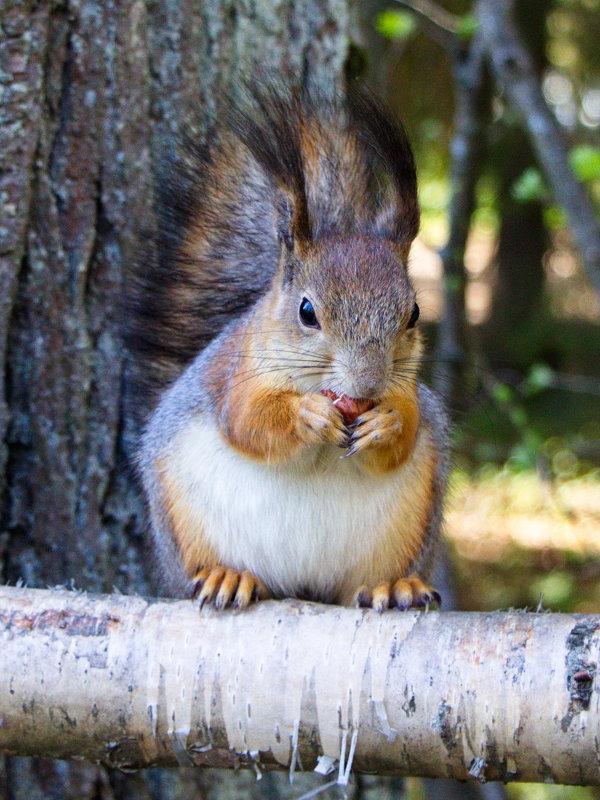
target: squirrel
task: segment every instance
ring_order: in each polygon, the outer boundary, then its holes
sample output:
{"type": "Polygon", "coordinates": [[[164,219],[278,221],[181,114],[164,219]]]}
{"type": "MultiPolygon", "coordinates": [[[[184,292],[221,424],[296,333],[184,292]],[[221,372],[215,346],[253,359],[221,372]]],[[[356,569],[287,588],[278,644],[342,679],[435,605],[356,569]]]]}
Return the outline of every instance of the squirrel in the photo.
{"type": "Polygon", "coordinates": [[[407,271],[408,254],[420,220],[414,159],[405,131],[378,100],[363,90],[350,90],[344,99],[326,100],[304,92],[269,88],[255,93],[243,106],[231,106],[203,143],[184,142],[159,183],[157,203],[158,230],[144,259],[133,304],[134,349],[153,363],[143,401],[151,408],[140,443],[138,464],[148,504],[156,555],[169,595],[197,598],[201,606],[244,608],[253,600],[290,597],[383,610],[424,606],[441,598],[428,583],[442,521],[442,504],[448,466],[448,422],[440,400],[417,378],[423,350],[415,291],[407,271]]]}

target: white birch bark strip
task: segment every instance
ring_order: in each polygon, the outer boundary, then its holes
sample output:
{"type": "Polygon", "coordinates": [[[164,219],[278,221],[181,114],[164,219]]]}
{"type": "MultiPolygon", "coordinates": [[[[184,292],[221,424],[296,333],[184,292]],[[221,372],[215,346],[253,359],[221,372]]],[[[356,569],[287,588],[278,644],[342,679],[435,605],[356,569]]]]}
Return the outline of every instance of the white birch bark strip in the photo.
{"type": "Polygon", "coordinates": [[[321,754],[342,762],[339,776],[343,779],[354,743],[354,770],[417,776],[600,784],[600,699],[597,674],[600,643],[600,616],[515,612],[500,613],[372,612],[291,601],[261,603],[244,612],[199,611],[191,602],[150,600],[119,595],[95,596],[61,590],[34,590],[4,587],[0,589],[0,752],[17,754],[89,759],[128,769],[160,765],[252,766],[257,770],[288,767],[297,740],[296,764],[312,770],[321,754]]]}

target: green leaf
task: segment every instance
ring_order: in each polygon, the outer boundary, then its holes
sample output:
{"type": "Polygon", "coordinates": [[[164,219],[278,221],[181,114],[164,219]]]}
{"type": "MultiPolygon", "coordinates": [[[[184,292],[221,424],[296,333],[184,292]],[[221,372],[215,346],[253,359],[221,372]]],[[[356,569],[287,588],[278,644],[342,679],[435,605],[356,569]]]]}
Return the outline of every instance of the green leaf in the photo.
{"type": "Polygon", "coordinates": [[[555,205],[553,205],[543,210],[544,224],[549,230],[554,231],[564,229],[567,225],[566,218],[561,208],[555,205]]]}
{"type": "Polygon", "coordinates": [[[495,401],[500,405],[507,405],[513,400],[513,391],[509,385],[499,382],[494,385],[492,392],[495,401]]]}
{"type": "Polygon", "coordinates": [[[517,444],[512,449],[507,464],[507,466],[512,473],[519,473],[524,471],[528,471],[535,467],[535,455],[523,444],[517,444]]]}
{"type": "Polygon", "coordinates": [[[544,364],[534,364],[531,369],[528,375],[525,383],[524,390],[527,394],[532,394],[552,386],[554,379],[554,373],[551,368],[544,364]]]}
{"type": "Polygon", "coordinates": [[[535,168],[527,168],[521,175],[512,186],[511,193],[514,199],[519,202],[529,202],[535,200],[540,200],[547,196],[547,192],[543,177],[540,171],[535,168]]]}
{"type": "Polygon", "coordinates": [[[478,21],[474,15],[468,14],[461,17],[458,21],[456,31],[459,37],[467,40],[471,38],[476,31],[479,25],[478,21]]]}
{"type": "Polygon", "coordinates": [[[386,10],[378,14],[375,24],[376,29],[386,38],[400,40],[406,39],[416,30],[417,26],[416,20],[410,12],[390,10],[386,10]]]}
{"type": "Polygon", "coordinates": [[[566,603],[570,598],[575,589],[575,577],[565,570],[555,570],[539,577],[533,582],[530,588],[530,596],[533,601],[541,594],[544,598],[544,602],[551,606],[560,605],[566,603]]]}
{"type": "Polygon", "coordinates": [[[579,145],[572,149],[569,154],[569,162],[578,179],[584,182],[600,179],[600,148],[589,145],[579,145]]]}
{"type": "Polygon", "coordinates": [[[513,425],[518,428],[524,427],[527,423],[527,416],[525,410],[521,407],[514,407],[509,410],[509,417],[513,425]]]}

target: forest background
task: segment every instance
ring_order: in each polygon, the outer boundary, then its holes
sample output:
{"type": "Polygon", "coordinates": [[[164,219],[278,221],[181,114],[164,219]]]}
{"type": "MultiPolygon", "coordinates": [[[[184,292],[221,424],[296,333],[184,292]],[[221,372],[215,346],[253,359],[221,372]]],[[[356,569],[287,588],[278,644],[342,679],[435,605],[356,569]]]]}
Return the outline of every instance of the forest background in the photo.
{"type": "MultiPolygon", "coordinates": [[[[425,376],[448,397],[454,420],[454,466],[448,500],[447,529],[458,606],[466,610],[520,607],[600,613],[600,278],[583,263],[566,216],[532,145],[527,120],[486,68],[468,73],[479,31],[474,5],[464,0],[348,3],[344,0],[280,0],[268,3],[189,1],[3,0],[0,4],[0,86],[3,100],[0,133],[0,456],[1,482],[0,578],[37,587],[66,582],[88,590],[152,593],[141,502],[129,467],[137,433],[130,410],[128,371],[120,333],[124,277],[142,231],[152,216],[151,182],[165,142],[187,129],[193,106],[212,113],[216,91],[227,87],[241,58],[278,63],[320,85],[362,75],[389,101],[408,130],[416,152],[423,214],[422,233],[410,259],[431,353],[425,376]],[[465,122],[471,148],[468,180],[474,195],[457,220],[468,233],[465,256],[447,267],[450,214],[465,122]],[[457,336],[449,338],[445,313],[450,297],[457,336]]],[[[533,80],[542,91],[565,141],[565,156],[584,186],[597,215],[600,205],[600,0],[517,0],[518,29],[533,60],[533,80]]],[[[279,776],[268,776],[258,785],[252,775],[152,771],[128,777],[97,766],[0,758],[0,799],[71,797],[95,800],[299,796],[279,776]]],[[[510,797],[538,800],[600,797],[596,789],[508,786],[510,797]]],[[[402,797],[399,783],[361,777],[351,788],[354,798],[402,797]]],[[[403,791],[413,800],[425,796],[422,785],[410,781],[403,791]]]]}
{"type": "MultiPolygon", "coordinates": [[[[536,607],[593,613],[600,612],[600,299],[585,274],[564,216],[549,188],[522,120],[503,94],[491,89],[482,131],[484,139],[478,158],[474,213],[465,256],[466,364],[454,401],[455,465],[449,500],[448,527],[462,608],[536,607]]],[[[454,115],[452,62],[444,48],[418,26],[418,19],[405,8],[384,4],[368,18],[385,41],[376,60],[377,78],[407,126],[417,152],[423,213],[421,242],[413,254],[413,273],[422,293],[421,305],[432,326],[432,340],[441,311],[443,284],[440,250],[448,239],[448,204],[451,192],[449,138],[454,115]],[[421,91],[406,91],[418,83],[421,91]],[[427,73],[427,86],[418,82],[427,73]]],[[[517,5],[519,29],[534,60],[542,90],[567,140],[571,166],[588,191],[598,214],[600,199],[600,6],[595,0],[522,0],[517,5]]],[[[467,3],[446,4],[469,36],[474,22],[467,3]]],[[[431,364],[433,382],[440,364],[431,364]]]]}

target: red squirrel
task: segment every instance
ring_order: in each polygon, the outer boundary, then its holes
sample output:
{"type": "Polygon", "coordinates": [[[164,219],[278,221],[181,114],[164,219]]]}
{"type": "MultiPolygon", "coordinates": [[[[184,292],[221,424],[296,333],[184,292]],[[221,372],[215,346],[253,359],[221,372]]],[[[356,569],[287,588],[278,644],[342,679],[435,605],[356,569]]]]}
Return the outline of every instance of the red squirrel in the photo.
{"type": "Polygon", "coordinates": [[[416,295],[407,270],[409,251],[420,224],[413,154],[404,131],[377,100],[360,89],[334,101],[272,88],[255,94],[245,107],[230,109],[203,145],[186,144],[167,170],[158,197],[159,230],[151,245],[155,254],[144,263],[135,303],[137,352],[150,354],[153,367],[148,383],[156,400],[150,411],[140,447],[139,460],[157,558],[169,594],[198,597],[201,604],[240,608],[257,599],[295,597],[382,610],[426,605],[440,597],[428,583],[440,531],[447,466],[447,417],[437,397],[417,379],[423,348],[416,295]]]}

